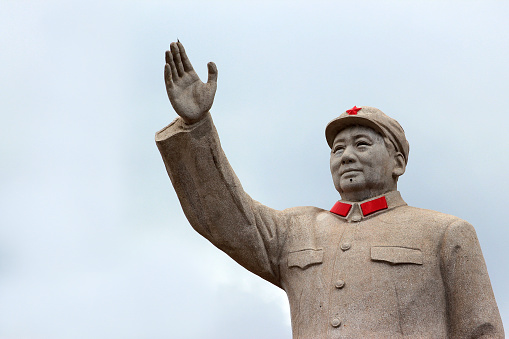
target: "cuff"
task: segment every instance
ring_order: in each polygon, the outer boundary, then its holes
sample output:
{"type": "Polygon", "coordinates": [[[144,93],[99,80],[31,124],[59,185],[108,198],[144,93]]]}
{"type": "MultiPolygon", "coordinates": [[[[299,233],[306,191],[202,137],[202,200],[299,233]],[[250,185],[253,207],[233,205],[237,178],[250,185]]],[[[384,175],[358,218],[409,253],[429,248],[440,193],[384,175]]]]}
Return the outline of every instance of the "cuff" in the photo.
{"type": "Polygon", "coordinates": [[[211,112],[206,112],[202,119],[197,122],[191,124],[187,124],[180,116],[174,120],[168,125],[159,131],[155,133],[155,138],[156,142],[165,140],[178,133],[183,132],[191,131],[206,123],[211,123],[212,119],[210,113],[211,112]]]}

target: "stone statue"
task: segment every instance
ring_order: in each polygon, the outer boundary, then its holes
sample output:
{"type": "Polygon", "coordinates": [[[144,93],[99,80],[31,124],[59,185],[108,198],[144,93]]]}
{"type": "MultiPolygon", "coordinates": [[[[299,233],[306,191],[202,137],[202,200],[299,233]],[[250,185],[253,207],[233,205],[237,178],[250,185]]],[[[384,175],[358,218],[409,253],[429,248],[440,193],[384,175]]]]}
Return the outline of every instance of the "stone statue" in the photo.
{"type": "Polygon", "coordinates": [[[246,194],[223,152],[210,113],[217,85],[217,69],[214,63],[208,63],[208,83],[201,82],[193,68],[181,43],[176,42],[166,51],[165,84],[171,104],[180,117],[156,134],[156,142],[185,214],[194,229],[245,268],[284,290],[290,302],[293,338],[504,338],[504,331],[485,263],[474,228],[467,222],[451,215],[407,206],[397,190],[398,177],[404,173],[409,154],[409,145],[400,124],[374,107],[353,107],[329,123],[324,133],[331,149],[330,166],[334,184],[341,197],[330,211],[314,207],[297,207],[279,211],[263,205],[246,194]]]}

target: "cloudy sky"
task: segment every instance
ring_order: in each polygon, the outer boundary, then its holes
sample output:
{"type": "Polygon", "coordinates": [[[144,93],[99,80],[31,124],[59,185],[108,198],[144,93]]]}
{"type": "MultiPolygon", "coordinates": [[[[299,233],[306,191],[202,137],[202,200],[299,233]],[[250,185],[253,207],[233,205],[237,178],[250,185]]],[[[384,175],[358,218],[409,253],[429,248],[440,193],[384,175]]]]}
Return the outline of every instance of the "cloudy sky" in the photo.
{"type": "Polygon", "coordinates": [[[284,292],[244,270],[193,231],[185,219],[154,142],[154,133],[176,118],[166,95],[163,80],[164,52],[176,38],[183,42],[199,76],[206,78],[206,62],[215,60],[219,71],[218,90],[212,112],[224,148],[246,191],[257,200],[278,210],[303,204],[329,209],[338,198],[331,181],[328,165],[329,150],[323,137],[326,123],[353,105],[375,106],[397,119],[405,129],[411,148],[407,172],[400,180],[399,190],[410,205],[446,212],[470,221],[477,230],[503,320],[509,327],[509,255],[509,220],[507,203],[509,156],[509,23],[509,4],[501,1],[155,1],[24,1],[4,0],[0,2],[0,159],[0,339],[137,338],[291,338],[289,311],[284,292]]]}

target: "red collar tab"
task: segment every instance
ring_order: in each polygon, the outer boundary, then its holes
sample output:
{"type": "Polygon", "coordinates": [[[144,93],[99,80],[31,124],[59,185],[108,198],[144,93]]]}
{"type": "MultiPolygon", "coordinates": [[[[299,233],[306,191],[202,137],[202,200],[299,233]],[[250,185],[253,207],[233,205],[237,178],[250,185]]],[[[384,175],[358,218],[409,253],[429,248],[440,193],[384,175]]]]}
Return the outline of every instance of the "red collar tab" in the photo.
{"type": "Polygon", "coordinates": [[[352,205],[338,201],[335,204],[330,211],[331,212],[338,215],[345,217],[347,216],[352,206],[352,205]]]}
{"type": "MultiPolygon", "coordinates": [[[[374,213],[388,208],[387,202],[385,196],[369,201],[360,204],[361,209],[364,217],[374,213]]],[[[330,212],[341,216],[346,217],[352,208],[352,204],[344,203],[338,200],[331,209],[330,212]]]]}
{"type": "Polygon", "coordinates": [[[364,216],[367,216],[371,214],[379,211],[388,208],[387,202],[385,196],[382,196],[382,197],[369,201],[360,204],[361,209],[364,216]]]}
{"type": "Polygon", "coordinates": [[[355,106],[353,108],[346,111],[347,114],[350,115],[357,115],[358,111],[362,109],[363,108],[359,108],[355,106]]]}

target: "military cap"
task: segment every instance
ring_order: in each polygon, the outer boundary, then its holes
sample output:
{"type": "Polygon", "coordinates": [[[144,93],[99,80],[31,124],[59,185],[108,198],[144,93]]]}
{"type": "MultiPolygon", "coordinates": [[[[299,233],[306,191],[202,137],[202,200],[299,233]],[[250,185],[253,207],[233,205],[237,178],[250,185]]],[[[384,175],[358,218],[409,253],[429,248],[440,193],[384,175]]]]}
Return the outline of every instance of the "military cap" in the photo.
{"type": "Polygon", "coordinates": [[[328,123],[325,130],[325,134],[328,145],[332,148],[334,139],[339,132],[345,128],[352,125],[362,125],[373,129],[391,141],[397,151],[402,153],[406,162],[408,162],[409,150],[409,144],[405,136],[404,130],[398,122],[394,119],[385,114],[380,110],[373,107],[365,106],[357,107],[355,106],[351,109],[346,111],[339,116],[328,123]]]}

